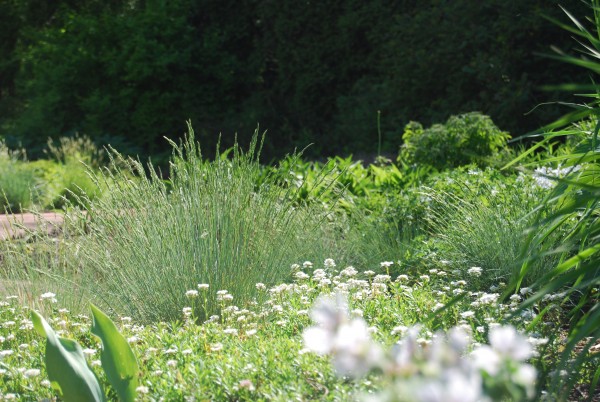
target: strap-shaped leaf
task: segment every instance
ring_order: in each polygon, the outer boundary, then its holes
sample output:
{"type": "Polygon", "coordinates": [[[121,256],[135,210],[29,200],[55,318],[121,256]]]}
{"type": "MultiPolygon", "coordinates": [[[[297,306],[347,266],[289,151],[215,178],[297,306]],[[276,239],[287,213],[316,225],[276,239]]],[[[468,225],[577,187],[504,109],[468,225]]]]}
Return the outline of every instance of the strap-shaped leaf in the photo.
{"type": "Polygon", "coordinates": [[[102,347],[101,358],[102,366],[110,383],[117,393],[122,402],[134,401],[136,396],[136,390],[138,382],[138,364],[135,356],[125,338],[119,332],[114,324],[107,315],[93,305],[91,305],[93,320],[93,324],[91,330],[93,334],[100,338],[102,342],[102,347]]]}
{"type": "Polygon", "coordinates": [[[106,399],[95,374],[88,366],[80,346],[76,341],[58,337],[43,317],[34,311],[31,315],[34,326],[39,334],[46,337],[46,346],[45,361],[49,379],[54,387],[61,392],[64,402],[102,402],[106,399]]]}

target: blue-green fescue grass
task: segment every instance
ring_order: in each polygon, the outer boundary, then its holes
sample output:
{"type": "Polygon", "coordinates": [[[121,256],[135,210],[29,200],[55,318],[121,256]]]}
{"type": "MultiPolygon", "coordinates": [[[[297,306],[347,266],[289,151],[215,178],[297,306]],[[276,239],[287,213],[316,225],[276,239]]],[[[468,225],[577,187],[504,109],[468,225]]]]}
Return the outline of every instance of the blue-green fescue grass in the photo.
{"type": "MultiPolygon", "coordinates": [[[[540,186],[532,176],[523,174],[504,177],[494,177],[494,172],[490,170],[483,171],[473,168],[467,174],[456,175],[452,178],[453,184],[462,187],[460,196],[439,189],[424,189],[433,204],[428,220],[429,225],[439,256],[452,266],[464,270],[479,266],[482,270],[482,274],[472,286],[476,289],[489,287],[493,283],[501,281],[508,282],[516,276],[523,260],[522,249],[527,237],[527,231],[535,219],[531,213],[549,191],[540,186]]],[[[556,256],[549,256],[536,262],[525,279],[524,285],[532,283],[545,273],[548,267],[557,262],[556,256]]],[[[557,233],[547,241],[557,241],[561,233],[557,233]]]]}
{"type": "MultiPolygon", "coordinates": [[[[144,165],[129,159],[129,166],[94,177],[101,186],[106,180],[116,184],[106,196],[90,204],[88,223],[76,241],[77,259],[82,267],[74,275],[80,282],[82,291],[103,306],[146,322],[172,319],[178,316],[187,290],[202,281],[216,288],[225,289],[246,301],[254,294],[254,283],[261,281],[272,285],[290,277],[289,266],[300,254],[319,259],[333,246],[327,239],[334,239],[334,222],[327,219],[327,210],[318,205],[298,206],[293,204],[295,188],[283,190],[268,179],[257,187],[256,182],[261,170],[258,161],[258,134],[246,153],[236,146],[231,150],[231,158],[223,156],[212,162],[204,161],[192,132],[182,145],[175,144],[169,182],[165,182],[151,166],[149,176],[144,175],[144,165]],[[135,174],[140,180],[128,179],[135,174]]],[[[217,312],[219,307],[214,297],[210,297],[206,307],[209,314],[217,312]]],[[[113,154],[113,161],[122,164],[126,162],[119,154],[113,154]]]]}
{"type": "MultiPolygon", "coordinates": [[[[222,300],[222,314],[198,324],[194,307],[205,305],[205,298],[215,296],[218,288],[193,286],[187,297],[184,290],[178,318],[168,322],[142,324],[128,317],[115,318],[121,331],[131,345],[140,365],[139,400],[182,400],[193,397],[197,400],[330,400],[356,400],[383,386],[382,379],[376,373],[363,380],[352,381],[336,377],[329,358],[308,352],[302,344],[302,331],[312,324],[309,311],[318,295],[341,291],[349,295],[349,313],[356,317],[363,317],[369,325],[371,336],[389,347],[401,338],[412,324],[424,322],[419,341],[424,348],[431,342],[435,331],[458,325],[470,333],[476,342],[486,342],[488,330],[502,321],[505,315],[515,309],[518,300],[505,304],[498,303],[499,292],[504,289],[500,283],[494,292],[466,292],[465,287],[473,277],[460,273],[434,269],[421,276],[403,275],[393,279],[386,275],[387,268],[383,265],[372,272],[357,273],[351,268],[340,269],[330,259],[323,264],[304,264],[300,261],[293,267],[295,280],[268,288],[258,283],[256,297],[245,304],[235,303],[241,299],[233,293],[233,300],[222,300]],[[440,307],[458,294],[465,294],[464,298],[444,310],[440,307]],[[431,314],[435,320],[423,320],[431,314]]],[[[24,400],[39,400],[53,397],[42,362],[43,344],[32,328],[29,311],[18,299],[8,297],[0,303],[0,395],[7,399],[14,396],[24,400]]],[[[46,306],[46,318],[60,336],[76,339],[82,346],[91,366],[99,365],[99,344],[90,334],[90,318],[85,315],[77,315],[61,308],[61,299],[55,302],[53,294],[36,295],[40,304],[46,306]]],[[[521,330],[536,317],[532,310],[512,320],[521,330]]],[[[535,345],[543,343],[546,327],[540,324],[530,340],[535,345]]],[[[550,358],[556,345],[551,345],[534,358],[533,362],[550,358]]],[[[100,380],[106,388],[107,380],[100,373],[100,380]]]]}

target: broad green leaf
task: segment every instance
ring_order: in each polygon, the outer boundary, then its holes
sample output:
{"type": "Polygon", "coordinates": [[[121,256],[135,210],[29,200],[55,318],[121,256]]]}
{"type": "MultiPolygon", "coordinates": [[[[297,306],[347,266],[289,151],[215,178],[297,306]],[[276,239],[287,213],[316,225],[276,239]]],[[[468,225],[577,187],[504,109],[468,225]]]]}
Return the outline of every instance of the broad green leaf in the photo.
{"type": "Polygon", "coordinates": [[[138,382],[138,364],[135,356],[125,338],[119,332],[114,324],[106,314],[93,305],[91,305],[93,318],[92,333],[101,339],[102,343],[101,361],[103,368],[110,383],[117,393],[122,402],[134,401],[136,396],[136,390],[138,382]]]}
{"type": "Polygon", "coordinates": [[[61,394],[62,399],[66,402],[98,402],[105,401],[105,396],[95,374],[88,366],[81,348],[78,343],[72,340],[58,337],[43,317],[33,311],[31,315],[34,326],[39,334],[46,337],[46,346],[45,361],[49,379],[53,385],[61,394]]]}

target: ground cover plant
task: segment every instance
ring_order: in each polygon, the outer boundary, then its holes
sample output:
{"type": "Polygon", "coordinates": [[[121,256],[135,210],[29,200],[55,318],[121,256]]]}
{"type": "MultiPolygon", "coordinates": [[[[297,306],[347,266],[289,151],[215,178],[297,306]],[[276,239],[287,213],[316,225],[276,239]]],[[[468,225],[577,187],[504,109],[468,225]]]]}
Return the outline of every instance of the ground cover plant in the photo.
{"type": "MultiPolygon", "coordinates": [[[[464,285],[479,274],[474,271],[470,274],[433,269],[426,274],[415,276],[403,275],[393,278],[386,274],[391,262],[382,262],[377,268],[360,273],[355,267],[339,268],[334,260],[328,259],[321,263],[301,261],[290,268],[294,273],[294,280],[268,288],[262,283],[255,284],[257,296],[244,305],[236,305],[237,297],[221,299],[221,312],[198,325],[195,307],[204,305],[208,296],[232,294],[201,282],[186,292],[179,319],[168,323],[155,322],[144,325],[129,317],[116,318],[119,329],[127,339],[140,364],[138,393],[139,400],[168,399],[255,400],[350,400],[375,394],[383,398],[388,377],[369,372],[362,359],[371,356],[360,352],[333,366],[322,347],[328,345],[314,340],[313,318],[324,328],[335,328],[335,322],[323,319],[322,295],[344,295],[349,306],[340,309],[325,307],[335,316],[347,314],[365,322],[363,335],[386,348],[403,339],[423,346],[436,344],[444,338],[436,330],[458,325],[472,340],[463,345],[469,349],[488,343],[488,337],[500,324],[505,314],[516,309],[519,299],[513,298],[505,304],[498,302],[504,284],[498,284],[494,292],[467,292],[464,285]],[[417,329],[412,327],[433,311],[437,317],[417,329]],[[466,297],[449,308],[443,306],[460,293],[466,297]],[[359,379],[350,382],[348,376],[359,379]]],[[[1,317],[3,398],[40,399],[53,396],[42,361],[43,343],[33,329],[29,308],[22,305],[16,297],[8,297],[2,302],[1,317]]],[[[47,306],[47,320],[61,337],[76,339],[82,346],[84,355],[93,368],[99,365],[100,346],[97,340],[89,336],[91,321],[89,314],[77,315],[61,307],[61,301],[52,293],[37,295],[38,304],[47,306]]],[[[536,351],[548,341],[545,337],[551,328],[543,326],[526,341],[507,340],[506,351],[520,343],[525,357],[533,357],[533,361],[551,358],[553,349],[545,348],[542,353],[536,351]]],[[[518,395],[526,395],[534,390],[530,369],[508,373],[517,385],[511,390],[501,389],[506,383],[498,380],[496,392],[514,392],[518,395]]],[[[521,330],[536,317],[533,310],[512,322],[521,330]]],[[[411,378],[393,380],[397,386],[416,387],[411,378]]],[[[431,372],[419,379],[436,383],[436,377],[431,372]]],[[[339,338],[350,347],[354,346],[352,335],[339,338]]],[[[106,378],[99,372],[100,383],[110,389],[106,378]]],[[[476,382],[471,386],[476,395],[481,389],[481,385],[476,382]]],[[[406,364],[421,364],[407,356],[406,364]]],[[[534,308],[557,303],[544,301],[534,308]]]]}

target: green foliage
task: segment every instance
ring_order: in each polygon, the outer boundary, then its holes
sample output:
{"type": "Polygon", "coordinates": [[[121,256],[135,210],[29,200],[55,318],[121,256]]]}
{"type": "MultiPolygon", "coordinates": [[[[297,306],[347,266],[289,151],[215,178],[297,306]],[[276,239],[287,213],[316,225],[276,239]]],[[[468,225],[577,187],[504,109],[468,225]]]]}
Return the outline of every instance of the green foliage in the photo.
{"type": "MultiPolygon", "coordinates": [[[[105,401],[106,397],[95,374],[89,367],[79,344],[74,340],[58,337],[42,316],[32,310],[31,317],[35,327],[39,334],[46,337],[46,369],[53,386],[66,402],[105,401]]],[[[101,358],[102,366],[110,383],[122,402],[133,402],[136,397],[138,367],[136,359],[129,345],[109,317],[96,307],[91,305],[93,320],[91,332],[101,340],[102,346],[101,358]]]]}
{"type": "Polygon", "coordinates": [[[122,402],[132,402],[136,400],[138,377],[138,366],[136,358],[125,338],[118,331],[115,325],[106,314],[93,305],[91,305],[93,320],[91,332],[101,340],[102,344],[101,360],[102,366],[110,383],[122,402]]]}
{"type": "MultiPolygon", "coordinates": [[[[562,89],[573,90],[587,89],[589,102],[575,105],[575,111],[548,125],[540,144],[547,144],[559,137],[567,136],[569,144],[574,144],[565,154],[550,158],[549,162],[562,164],[568,172],[565,178],[549,177],[558,183],[542,205],[551,205],[555,212],[548,216],[539,215],[533,226],[525,248],[540,250],[523,264],[518,277],[513,281],[511,289],[521,287],[523,279],[537,262],[546,255],[558,255],[560,259],[534,286],[536,293],[523,304],[522,308],[528,308],[537,301],[548,297],[555,292],[562,291],[562,302],[569,310],[567,316],[569,322],[566,342],[560,357],[551,368],[554,374],[547,373],[547,380],[552,384],[551,393],[563,399],[578,380],[578,376],[561,376],[555,374],[565,370],[569,373],[576,372],[587,372],[587,382],[590,390],[597,390],[600,377],[597,353],[592,353],[590,349],[600,338],[600,304],[598,298],[598,287],[600,283],[600,243],[600,161],[598,148],[600,89],[593,80],[591,84],[578,84],[564,85],[562,89]],[[567,230],[558,247],[547,244],[546,240],[560,230],[567,230]]],[[[592,16],[587,23],[583,23],[565,10],[573,25],[558,24],[576,36],[584,56],[578,57],[560,52],[554,57],[561,61],[577,65],[595,74],[600,71],[599,55],[600,49],[600,2],[593,0],[588,3],[592,16]]],[[[541,317],[548,313],[544,310],[541,317]]],[[[563,333],[556,333],[559,338],[563,333]]]]}
{"type": "Polygon", "coordinates": [[[506,153],[506,143],[510,136],[496,127],[489,117],[476,112],[455,116],[451,116],[445,124],[436,124],[426,129],[419,123],[411,122],[405,128],[403,136],[403,144],[399,157],[402,162],[409,164],[424,164],[432,166],[439,170],[475,163],[481,166],[488,165],[493,158],[499,159],[498,153],[506,153]]]}
{"type": "Polygon", "coordinates": [[[31,206],[37,199],[40,192],[41,184],[30,167],[26,162],[25,154],[21,151],[12,151],[7,148],[4,141],[0,140],[0,211],[9,210],[15,212],[19,212],[31,206]]]}
{"type": "Polygon", "coordinates": [[[95,374],[88,366],[81,348],[77,342],[70,339],[58,337],[47,322],[37,312],[31,312],[31,318],[38,333],[46,338],[46,350],[45,361],[48,375],[53,387],[58,391],[63,399],[68,402],[87,401],[101,402],[106,400],[105,396],[95,374]]]}
{"type": "Polygon", "coordinates": [[[557,114],[557,106],[547,106],[527,115],[523,112],[552,95],[542,95],[537,87],[558,77],[575,75],[569,66],[548,69],[544,60],[531,55],[547,48],[547,41],[562,48],[570,43],[541,14],[557,17],[561,11],[546,0],[515,2],[489,0],[483,7],[468,0],[442,2],[438,0],[389,2],[384,0],[307,3],[290,0],[250,2],[203,0],[129,2],[124,0],[74,2],[63,0],[41,5],[32,0],[4,0],[1,5],[2,31],[0,45],[0,129],[15,142],[21,140],[33,156],[39,156],[45,139],[79,132],[88,134],[96,141],[121,138],[141,154],[154,156],[165,149],[164,135],[172,138],[184,132],[186,118],[203,128],[197,136],[212,149],[218,139],[210,134],[222,130],[224,143],[231,146],[235,132],[250,133],[258,121],[273,133],[266,147],[269,154],[281,155],[281,149],[317,143],[308,153],[377,152],[377,111],[381,110],[381,131],[384,149],[393,152],[401,142],[402,128],[411,118],[428,125],[469,110],[481,110],[512,133],[532,129],[557,114]]]}

